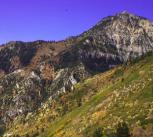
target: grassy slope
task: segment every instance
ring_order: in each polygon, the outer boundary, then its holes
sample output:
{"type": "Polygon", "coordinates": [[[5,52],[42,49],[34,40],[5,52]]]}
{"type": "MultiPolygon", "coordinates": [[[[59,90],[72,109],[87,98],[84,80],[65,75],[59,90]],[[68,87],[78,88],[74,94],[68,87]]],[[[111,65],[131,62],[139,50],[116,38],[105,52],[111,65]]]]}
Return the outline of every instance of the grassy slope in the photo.
{"type": "MultiPolygon", "coordinates": [[[[142,60],[127,66],[121,66],[107,72],[103,74],[100,74],[89,79],[76,85],[76,89],[74,93],[68,93],[65,101],[69,103],[70,108],[69,112],[63,115],[51,122],[48,121],[49,116],[52,115],[53,111],[52,109],[46,109],[49,111],[42,116],[42,113],[38,114],[33,118],[29,119],[29,124],[14,124],[10,131],[14,133],[22,136],[26,134],[38,133],[40,137],[53,137],[51,136],[60,137],[90,137],[95,129],[100,126],[106,129],[114,130],[117,123],[123,121],[127,121],[132,131],[133,127],[141,126],[146,129],[150,129],[151,126],[153,126],[153,55],[149,55],[142,60]],[[74,102],[78,102],[78,101],[82,102],[79,108],[74,102]],[[45,131],[41,131],[42,127],[45,131]]],[[[57,107],[62,107],[59,102],[57,107]]]]}

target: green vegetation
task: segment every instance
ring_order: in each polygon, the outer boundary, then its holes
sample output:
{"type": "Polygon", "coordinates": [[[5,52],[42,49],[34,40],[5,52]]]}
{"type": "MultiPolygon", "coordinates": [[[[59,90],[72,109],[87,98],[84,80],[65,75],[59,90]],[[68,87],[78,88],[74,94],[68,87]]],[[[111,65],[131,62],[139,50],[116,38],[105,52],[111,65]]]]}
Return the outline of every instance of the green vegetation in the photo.
{"type": "Polygon", "coordinates": [[[126,66],[120,66],[105,73],[96,75],[94,77],[81,82],[75,86],[75,90],[72,92],[65,93],[61,95],[57,98],[51,101],[48,101],[45,103],[46,107],[41,109],[33,115],[28,117],[25,122],[29,124],[24,124],[20,121],[14,122],[14,127],[13,125],[7,133],[18,134],[21,136],[30,135],[36,135],[42,137],[98,137],[102,136],[119,137],[129,137],[133,135],[137,137],[139,134],[143,134],[149,137],[153,130],[153,64],[153,53],[136,62],[132,62],[126,66]]]}

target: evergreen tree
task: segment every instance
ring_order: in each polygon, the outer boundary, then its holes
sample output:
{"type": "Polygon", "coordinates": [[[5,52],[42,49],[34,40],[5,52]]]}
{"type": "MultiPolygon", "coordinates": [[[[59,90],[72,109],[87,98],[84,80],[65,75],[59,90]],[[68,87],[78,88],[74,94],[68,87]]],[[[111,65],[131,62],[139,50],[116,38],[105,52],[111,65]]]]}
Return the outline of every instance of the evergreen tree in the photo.
{"type": "Polygon", "coordinates": [[[102,137],[103,136],[102,131],[103,131],[102,128],[98,127],[100,128],[97,128],[93,134],[93,137],[102,137]]]}
{"type": "Polygon", "coordinates": [[[124,121],[123,123],[119,123],[117,127],[116,136],[119,137],[131,137],[130,132],[128,126],[124,121]]]}

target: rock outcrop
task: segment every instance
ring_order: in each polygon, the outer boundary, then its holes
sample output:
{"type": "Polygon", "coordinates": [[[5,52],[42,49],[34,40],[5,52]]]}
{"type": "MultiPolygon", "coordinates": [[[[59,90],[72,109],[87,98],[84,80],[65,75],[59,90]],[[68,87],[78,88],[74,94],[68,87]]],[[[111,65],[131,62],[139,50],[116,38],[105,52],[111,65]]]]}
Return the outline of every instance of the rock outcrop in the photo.
{"type": "Polygon", "coordinates": [[[17,117],[23,115],[27,115],[28,113],[36,111],[40,107],[42,102],[44,102],[49,98],[53,98],[57,96],[61,93],[74,90],[74,85],[80,81],[99,72],[103,72],[116,66],[117,65],[122,64],[141,56],[149,52],[153,49],[153,24],[148,20],[142,17],[136,16],[125,12],[112,16],[105,18],[95,26],[89,30],[76,37],[72,37],[64,41],[56,42],[47,42],[43,41],[29,42],[11,42],[2,46],[0,49],[0,115],[0,121],[3,121],[3,123],[8,124],[17,117]]]}

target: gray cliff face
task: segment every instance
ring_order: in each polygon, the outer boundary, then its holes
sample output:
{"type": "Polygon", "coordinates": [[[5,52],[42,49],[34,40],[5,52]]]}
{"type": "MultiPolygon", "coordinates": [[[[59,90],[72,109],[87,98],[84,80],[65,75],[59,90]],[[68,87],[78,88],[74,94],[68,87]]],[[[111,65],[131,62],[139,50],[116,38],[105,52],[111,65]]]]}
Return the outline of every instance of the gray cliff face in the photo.
{"type": "Polygon", "coordinates": [[[76,37],[72,37],[64,41],[56,42],[51,42],[39,41],[26,43],[22,42],[15,42],[4,45],[0,50],[0,122],[9,123],[17,117],[31,113],[38,110],[37,109],[42,106],[40,105],[49,99],[54,98],[63,93],[74,90],[74,85],[79,82],[99,72],[103,72],[116,66],[123,63],[141,56],[145,54],[153,49],[153,25],[151,22],[144,18],[127,13],[128,12],[124,12],[119,14],[105,18],[92,28],[91,29],[76,37]]]}
{"type": "Polygon", "coordinates": [[[88,31],[83,34],[82,36],[86,38],[82,42],[79,51],[81,57],[84,58],[85,62],[89,59],[94,61],[92,61],[88,63],[92,66],[95,62],[98,64],[103,63],[99,66],[102,67],[106,67],[106,69],[110,68],[121,63],[127,62],[128,60],[136,58],[145,54],[153,49],[153,23],[144,18],[130,14],[126,12],[122,12],[124,13],[117,14],[116,16],[112,16],[105,18],[95,26],[88,31]]]}

